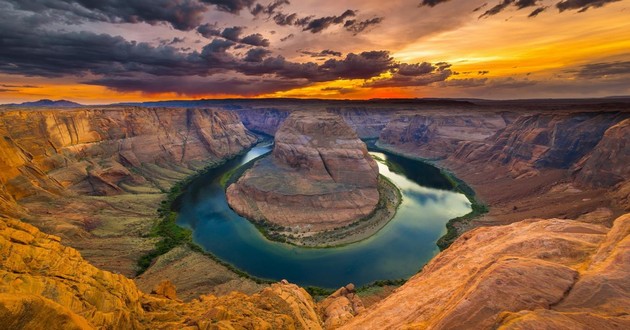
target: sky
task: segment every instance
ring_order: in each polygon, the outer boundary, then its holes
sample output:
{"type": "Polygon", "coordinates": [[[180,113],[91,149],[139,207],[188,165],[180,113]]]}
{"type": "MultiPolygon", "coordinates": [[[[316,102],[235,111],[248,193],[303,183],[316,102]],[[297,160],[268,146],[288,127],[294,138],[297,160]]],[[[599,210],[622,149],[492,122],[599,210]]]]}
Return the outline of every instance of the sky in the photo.
{"type": "Polygon", "coordinates": [[[44,99],[65,99],[87,104],[174,99],[280,97],[349,99],[436,97],[505,99],[598,97],[630,95],[630,0],[618,0],[277,0],[0,0],[0,104],[44,99]]]}

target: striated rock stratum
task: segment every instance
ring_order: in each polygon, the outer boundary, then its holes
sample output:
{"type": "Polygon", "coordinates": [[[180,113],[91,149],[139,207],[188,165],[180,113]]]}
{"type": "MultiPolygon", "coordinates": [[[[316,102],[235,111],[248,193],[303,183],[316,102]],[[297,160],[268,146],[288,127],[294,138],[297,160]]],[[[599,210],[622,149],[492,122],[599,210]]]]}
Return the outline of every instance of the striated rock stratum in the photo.
{"type": "Polygon", "coordinates": [[[0,264],[0,323],[11,329],[31,328],[88,329],[332,329],[340,327],[346,329],[622,329],[630,327],[630,318],[627,312],[630,299],[630,213],[616,219],[612,228],[570,220],[550,219],[531,219],[505,226],[479,228],[465,234],[391,295],[368,309],[364,308],[352,285],[348,285],[317,304],[305,290],[284,280],[250,296],[234,292],[223,296],[205,295],[186,303],[176,299],[175,289],[169,282],[158,285],[153,296],[141,292],[132,280],[94,267],[82,258],[77,251],[61,244],[59,237],[42,233],[34,227],[14,219],[0,218],[0,252],[4,261],[0,264]]]}
{"type": "Polygon", "coordinates": [[[227,196],[230,206],[240,214],[257,221],[268,221],[279,226],[306,228],[313,231],[321,231],[347,225],[370,214],[375,208],[379,200],[378,185],[378,166],[368,153],[366,146],[340,116],[326,113],[311,113],[295,112],[288,117],[276,133],[274,149],[271,156],[260,160],[235,183],[228,187],[227,196]]]}

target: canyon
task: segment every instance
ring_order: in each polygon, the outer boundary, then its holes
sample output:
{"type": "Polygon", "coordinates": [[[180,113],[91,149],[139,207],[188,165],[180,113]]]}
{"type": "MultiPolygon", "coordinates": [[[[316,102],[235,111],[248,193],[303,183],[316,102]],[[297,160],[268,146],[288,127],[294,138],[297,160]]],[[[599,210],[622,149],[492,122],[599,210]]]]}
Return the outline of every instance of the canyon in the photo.
{"type": "MultiPolygon", "coordinates": [[[[627,311],[630,306],[630,215],[630,147],[630,104],[624,103],[589,102],[539,103],[480,102],[472,101],[436,102],[316,102],[266,101],[197,109],[127,107],[106,107],[71,109],[0,109],[0,249],[3,257],[0,272],[0,319],[10,327],[107,328],[243,328],[450,329],[460,326],[490,329],[567,328],[630,328],[627,311]],[[267,133],[285,141],[272,156],[289,164],[300,137],[290,130],[297,126],[291,113],[298,107],[312,116],[342,118],[356,132],[342,131],[349,138],[378,139],[377,146],[395,153],[426,160],[468,183],[490,212],[471,218],[456,219],[450,224],[455,233],[447,248],[404,284],[379,301],[364,307],[361,292],[349,284],[318,303],[303,289],[283,281],[273,284],[255,283],[184,243],[155,258],[143,274],[136,276],[138,259],[155,248],[161,238],[150,234],[158,216],[157,210],[172,186],[204,168],[215,165],[257,143],[253,132],[267,133]]],[[[361,170],[368,173],[372,167],[367,159],[361,170]]]]}

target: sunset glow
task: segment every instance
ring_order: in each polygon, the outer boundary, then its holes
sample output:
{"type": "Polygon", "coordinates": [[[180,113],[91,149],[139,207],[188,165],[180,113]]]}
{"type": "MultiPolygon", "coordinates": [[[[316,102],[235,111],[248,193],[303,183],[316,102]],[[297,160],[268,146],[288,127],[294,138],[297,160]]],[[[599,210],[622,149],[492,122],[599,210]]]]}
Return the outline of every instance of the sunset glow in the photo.
{"type": "Polygon", "coordinates": [[[535,5],[521,9],[509,4],[485,15],[502,2],[468,1],[395,1],[383,6],[381,1],[348,1],[322,6],[320,1],[260,1],[236,1],[229,7],[219,7],[216,1],[189,1],[198,5],[186,13],[188,19],[169,13],[138,12],[134,19],[109,7],[77,2],[82,11],[60,10],[56,0],[44,1],[46,9],[37,11],[21,1],[1,1],[0,102],[5,103],[48,99],[67,99],[86,104],[173,99],[242,97],[279,97],[353,99],[431,97],[532,98],[541,97],[596,97],[630,94],[630,11],[627,1],[585,1],[561,11],[561,1],[534,1],[535,5]],[[533,17],[527,17],[539,8],[543,11],[533,17]],[[309,18],[300,23],[294,20],[301,17],[309,18]],[[405,75],[401,65],[409,65],[405,75]]]}

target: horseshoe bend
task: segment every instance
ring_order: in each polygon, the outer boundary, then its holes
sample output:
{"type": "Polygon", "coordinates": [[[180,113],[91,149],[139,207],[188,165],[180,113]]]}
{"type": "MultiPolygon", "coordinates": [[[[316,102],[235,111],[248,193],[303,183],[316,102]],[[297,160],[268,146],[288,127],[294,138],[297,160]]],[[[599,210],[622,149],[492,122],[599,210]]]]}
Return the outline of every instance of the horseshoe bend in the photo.
{"type": "Polygon", "coordinates": [[[227,198],[229,205],[240,214],[256,221],[262,221],[289,228],[290,232],[316,233],[349,225],[371,215],[379,201],[379,189],[378,167],[375,160],[368,154],[367,148],[354,131],[340,116],[332,114],[315,114],[304,112],[294,112],[284,122],[275,135],[274,147],[271,156],[261,159],[238,180],[227,188],[227,198]]]}
{"type": "Polygon", "coordinates": [[[0,330],[70,329],[303,330],[496,330],[630,329],[630,25],[627,0],[418,0],[414,1],[162,0],[156,1],[0,0],[0,330]]]}
{"type": "MultiPolygon", "coordinates": [[[[567,105],[564,111],[546,110],[544,103],[535,111],[516,103],[508,113],[503,106],[417,102],[411,112],[406,105],[356,104],[340,102],[337,110],[293,111],[294,101],[278,101],[270,111],[269,104],[236,110],[223,109],[239,101],[210,102],[216,109],[140,108],[31,109],[5,108],[2,112],[2,223],[2,319],[18,327],[77,327],[170,328],[219,326],[289,328],[376,328],[531,327],[554,324],[565,327],[599,324],[612,327],[626,324],[628,231],[628,159],[627,140],[630,117],[626,103],[607,105],[607,110],[592,111],[589,104],[567,105]],[[202,231],[193,226],[192,233],[176,224],[177,215],[189,206],[177,196],[188,194],[201,203],[197,213],[219,210],[216,199],[204,201],[195,189],[217,185],[227,213],[230,206],[253,221],[258,216],[290,229],[295,236],[344,227],[374,211],[380,200],[378,175],[389,175],[404,198],[395,217],[377,230],[339,248],[307,249],[306,261],[316,268],[322,257],[356,251],[372,255],[365,260],[380,260],[374,253],[387,250],[380,240],[393,234],[394,243],[409,235],[412,242],[423,236],[409,227],[431,212],[473,200],[472,212],[464,217],[446,215],[430,245],[442,235],[443,250],[403,284],[385,276],[374,286],[362,288],[341,284],[339,290],[305,289],[281,279],[282,267],[270,282],[250,277],[224,261],[199,249],[202,231]],[[275,142],[264,151],[234,163],[261,138],[249,130],[262,131],[273,133],[275,142]],[[431,202],[473,187],[447,206],[431,202]],[[415,158],[432,159],[427,169],[415,158]],[[380,152],[369,154],[365,141],[380,152]],[[420,185],[414,191],[404,177],[420,185]],[[226,174],[231,184],[220,185],[226,174]],[[430,181],[443,176],[442,184],[430,181]],[[490,210],[486,214],[475,203],[490,210]]],[[[245,226],[225,219],[214,227],[216,243],[229,239],[224,229],[227,220],[240,233],[245,226]]],[[[285,255],[275,251],[259,261],[280,265],[285,255]]],[[[281,251],[261,235],[255,248],[281,251]]],[[[255,230],[239,238],[243,244],[260,234],[255,230]]],[[[384,260],[395,261],[397,252],[393,251],[384,260]]],[[[321,270],[331,277],[335,267],[321,270]]],[[[365,267],[381,267],[383,260],[365,267]]],[[[440,216],[428,215],[429,224],[440,216]]],[[[338,236],[353,236],[343,229],[338,236]]]]}

